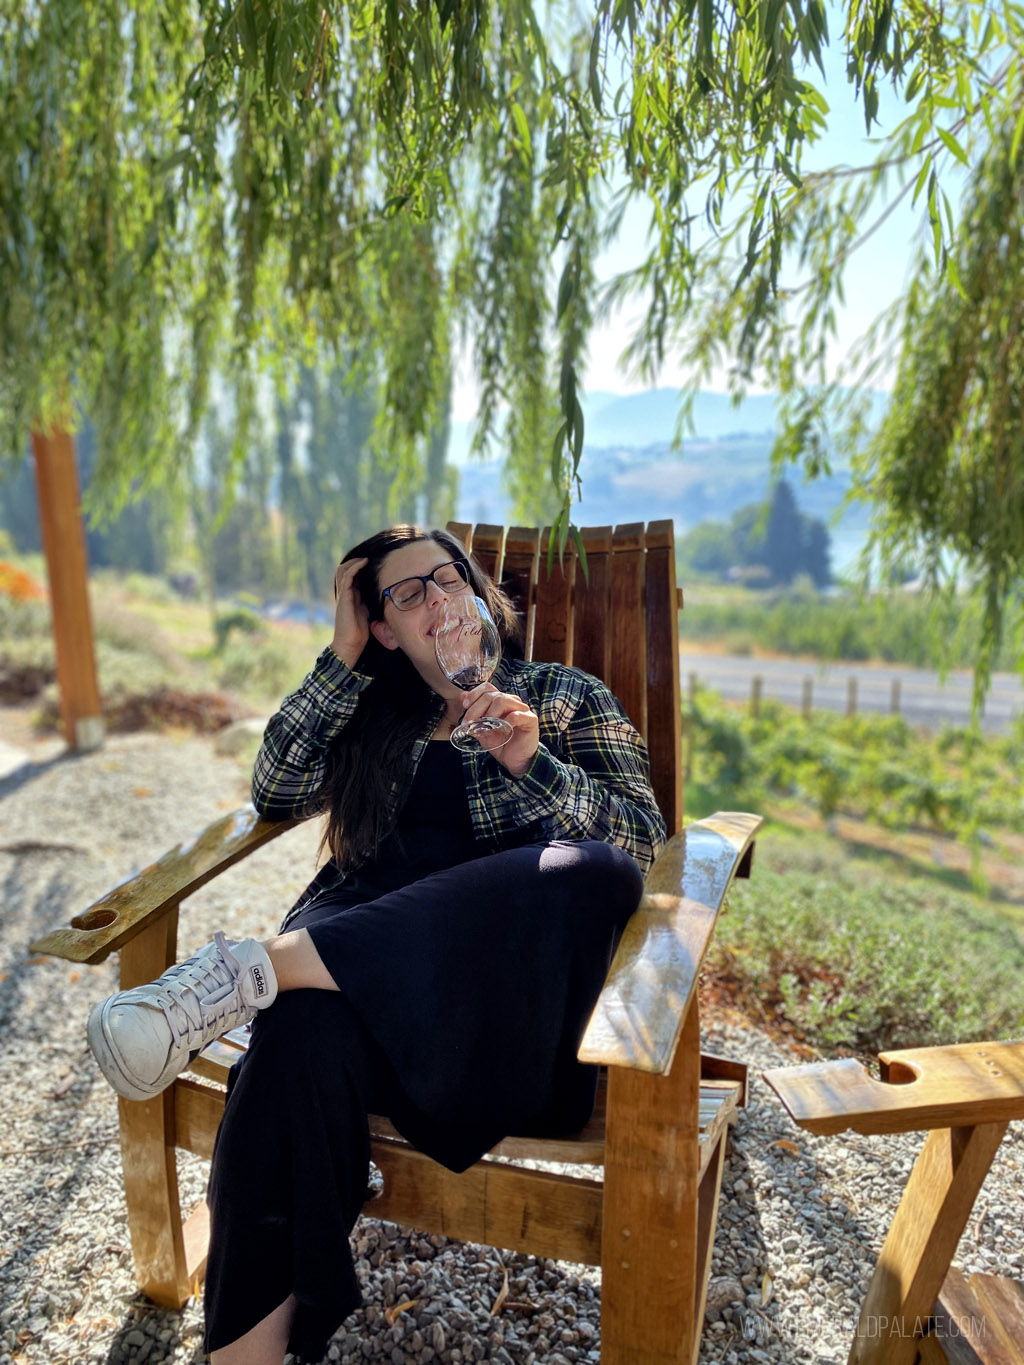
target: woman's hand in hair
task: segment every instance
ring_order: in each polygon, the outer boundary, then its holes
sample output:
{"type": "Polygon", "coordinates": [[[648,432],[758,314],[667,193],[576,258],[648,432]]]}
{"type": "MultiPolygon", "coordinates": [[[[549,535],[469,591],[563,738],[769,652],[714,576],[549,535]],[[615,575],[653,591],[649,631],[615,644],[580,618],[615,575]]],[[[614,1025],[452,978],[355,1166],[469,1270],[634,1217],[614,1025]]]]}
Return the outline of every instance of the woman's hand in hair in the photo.
{"type": "Polygon", "coordinates": [[[334,635],[331,644],[332,652],[353,669],[369,639],[369,613],[355,585],[355,576],[369,561],[365,558],[357,558],[340,563],[334,575],[334,588],[336,601],[334,635]]]}
{"type": "MultiPolygon", "coordinates": [[[[466,694],[463,700],[464,719],[471,720],[486,716],[496,716],[505,719],[513,728],[513,736],[503,745],[489,750],[497,761],[513,776],[522,776],[539,748],[539,719],[520,696],[500,692],[488,682],[466,694]]],[[[486,735],[481,746],[487,750],[486,735]]]]}

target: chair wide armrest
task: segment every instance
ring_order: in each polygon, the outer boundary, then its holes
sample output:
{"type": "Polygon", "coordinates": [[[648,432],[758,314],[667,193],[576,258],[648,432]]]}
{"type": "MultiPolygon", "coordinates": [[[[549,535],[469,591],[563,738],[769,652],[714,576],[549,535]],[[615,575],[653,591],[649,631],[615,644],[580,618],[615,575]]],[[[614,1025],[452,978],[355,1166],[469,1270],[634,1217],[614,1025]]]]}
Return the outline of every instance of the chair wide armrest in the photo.
{"type": "Polygon", "coordinates": [[[1024,1043],[982,1042],[880,1053],[883,1080],[874,1079],[855,1058],[771,1069],[762,1073],[796,1123],[815,1134],[835,1134],[849,1129],[864,1135],[918,1131],[993,1122],[1005,1122],[1024,1117],[1024,1043]]]}
{"type": "Polygon", "coordinates": [[[661,851],[647,877],[641,903],[627,925],[578,1052],[581,1062],[620,1066],[662,1075],[669,1071],[685,1017],[697,985],[700,967],[732,877],[748,875],[753,841],[763,822],[761,816],[736,812],[720,812],[675,834],[661,851]]]}
{"type": "Polygon", "coordinates": [[[301,822],[297,820],[274,822],[263,820],[250,804],[212,823],[196,837],[185,840],[154,863],[126,879],[89,908],[71,919],[69,927],[57,930],[31,944],[31,951],[49,954],[77,962],[95,964],[105,959],[176,906],[208,881],[256,849],[301,822]]]}

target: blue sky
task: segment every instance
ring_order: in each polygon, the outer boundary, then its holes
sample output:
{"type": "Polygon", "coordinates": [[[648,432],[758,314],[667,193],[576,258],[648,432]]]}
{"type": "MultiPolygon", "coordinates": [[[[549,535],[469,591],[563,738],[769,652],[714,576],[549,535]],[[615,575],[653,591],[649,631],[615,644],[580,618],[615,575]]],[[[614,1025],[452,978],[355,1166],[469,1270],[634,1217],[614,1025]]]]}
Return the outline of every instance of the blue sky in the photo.
{"type": "MultiPolygon", "coordinates": [[[[876,316],[903,291],[913,241],[921,220],[921,208],[913,209],[909,193],[880,227],[848,260],[845,276],[845,304],[838,315],[838,335],[832,355],[834,369],[876,316]]],[[[831,106],[827,132],[804,162],[807,171],[838,164],[859,165],[872,161],[878,147],[865,136],[863,115],[845,78],[843,57],[835,43],[842,27],[835,6],[830,6],[829,20],[833,46],[826,56],[825,96],[831,106]]],[[[624,394],[640,391],[646,386],[621,369],[617,362],[640,308],[634,305],[593,331],[585,382],[587,393],[605,390],[624,394]]],[[[607,279],[641,260],[650,210],[635,204],[625,217],[617,243],[603,254],[598,272],[607,279]]],[[[468,362],[460,363],[453,403],[453,418],[467,421],[475,415],[477,391],[468,362]]],[[[904,112],[902,101],[886,89],[881,98],[876,138],[894,129],[904,112]]],[[[658,385],[676,387],[689,381],[691,376],[669,355],[658,378],[658,385]]],[[[724,392],[727,386],[724,370],[703,387],[724,392]]],[[[815,67],[808,75],[821,89],[821,75],[815,67]]]]}

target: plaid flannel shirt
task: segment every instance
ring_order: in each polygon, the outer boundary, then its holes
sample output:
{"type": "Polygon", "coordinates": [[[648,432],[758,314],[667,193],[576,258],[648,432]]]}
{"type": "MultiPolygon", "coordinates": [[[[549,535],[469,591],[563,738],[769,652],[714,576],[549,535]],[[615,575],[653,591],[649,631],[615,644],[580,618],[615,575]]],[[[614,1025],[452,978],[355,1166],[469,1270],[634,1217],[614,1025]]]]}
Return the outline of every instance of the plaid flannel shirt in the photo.
{"type": "MultiPolygon", "coordinates": [[[[472,824],[479,843],[494,851],[531,842],[595,839],[613,843],[630,853],[646,874],[667,834],[651,788],[646,746],[615,697],[600,680],[571,667],[505,658],[491,680],[501,690],[519,695],[539,717],[540,745],[525,774],[514,778],[491,756],[480,751],[463,752],[463,765],[472,824]]],[[[323,786],[330,746],[356,711],[361,693],[373,683],[371,677],[351,670],[327,647],[299,688],[287,697],[268,724],[254,770],[251,795],[258,811],[270,820],[308,815],[324,808],[323,786]]],[[[329,862],[290,913],[304,907],[315,894],[341,883],[345,873],[329,862]]],[[[438,696],[433,718],[414,744],[412,768],[414,773],[445,704],[438,696]]],[[[397,813],[407,794],[407,785],[396,779],[391,786],[392,811],[397,813]]]]}

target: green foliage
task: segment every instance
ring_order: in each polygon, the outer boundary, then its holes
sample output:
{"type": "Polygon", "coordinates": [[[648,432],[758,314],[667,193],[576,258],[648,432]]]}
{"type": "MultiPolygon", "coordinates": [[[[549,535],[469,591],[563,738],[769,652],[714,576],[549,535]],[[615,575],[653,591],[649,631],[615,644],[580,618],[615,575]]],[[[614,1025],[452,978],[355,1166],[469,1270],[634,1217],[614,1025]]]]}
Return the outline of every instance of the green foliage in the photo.
{"type": "Polygon", "coordinates": [[[7,644],[16,639],[41,638],[48,638],[50,634],[50,615],[47,603],[41,600],[19,599],[0,592],[0,642],[7,644]]]}
{"type": "Polygon", "coordinates": [[[811,836],[786,836],[772,829],[760,839],[756,877],[730,891],[729,910],[717,928],[709,959],[711,969],[741,979],[746,996],[766,1013],[787,1019],[819,1047],[875,1052],[887,1048],[911,1047],[1017,1034],[1024,1009],[1024,933],[992,905],[922,878],[880,867],[811,836]]]}
{"type": "Polygon", "coordinates": [[[775,483],[770,499],[761,504],[749,504],[736,510],[728,525],[711,522],[701,523],[679,541],[677,556],[681,574],[692,571],[721,578],[743,566],[765,570],[763,586],[789,584],[804,574],[821,588],[830,582],[830,535],[824,523],[800,512],[789,484],[782,478],[775,483]]]}
{"type": "MultiPolygon", "coordinates": [[[[191,706],[204,720],[200,728],[212,728],[230,718],[218,698],[209,696],[215,685],[235,691],[265,707],[296,686],[310,666],[315,647],[307,632],[280,628],[274,633],[245,605],[221,614],[217,623],[218,647],[187,658],[164,628],[164,585],[147,578],[126,602],[123,582],[104,572],[92,584],[97,666],[104,710],[116,727],[132,716],[131,729],[181,716],[186,724],[191,706]]],[[[42,696],[46,722],[57,724],[58,712],[54,691],[55,664],[51,620],[45,602],[15,601],[0,594],[0,693],[6,701],[20,701],[42,696]]],[[[204,628],[203,608],[198,603],[190,608],[192,635],[204,628]]]]}
{"type": "MultiPolygon", "coordinates": [[[[684,641],[712,641],[731,653],[749,653],[756,649],[817,659],[872,660],[903,663],[919,667],[970,668],[978,655],[981,631],[980,612],[968,601],[941,596],[938,600],[899,592],[863,596],[854,592],[825,597],[808,591],[776,594],[723,591],[699,587],[686,590],[686,606],[680,626],[684,641]]],[[[996,667],[1012,670],[1016,656],[1008,638],[993,661],[996,667]]],[[[1024,614],[1018,605],[1007,608],[1007,634],[1020,629],[1024,614]]]]}
{"type": "MultiPolygon", "coordinates": [[[[144,696],[182,674],[182,662],[169,647],[156,626],[115,608],[95,611],[95,643],[97,674],[105,710],[122,704],[127,698],[144,696]]],[[[54,721],[58,710],[52,693],[55,674],[55,655],[49,610],[45,605],[33,603],[13,604],[19,609],[14,611],[0,598],[0,688],[5,700],[31,699],[43,692],[54,721]]]]}
{"type": "Polygon", "coordinates": [[[697,525],[677,541],[677,575],[683,580],[694,574],[724,579],[730,569],[739,563],[739,551],[730,527],[725,523],[706,521],[697,525]]]}
{"type": "Polygon", "coordinates": [[[961,0],[942,6],[848,3],[833,38],[821,0],[653,6],[630,0],[537,10],[530,0],[437,3],[301,0],[283,6],[198,0],[8,0],[0,31],[0,452],[20,459],[30,427],[72,423],[81,411],[97,424],[100,456],[94,493],[115,504],[161,478],[173,484],[185,468],[218,375],[236,398],[231,451],[240,463],[259,424],[260,375],[288,393],[301,366],[332,354],[379,394],[373,443],[390,461],[395,500],[414,493],[443,417],[455,335],[468,339],[481,383],[481,444],[505,411],[515,489],[550,472],[564,541],[584,436],[579,382],[593,317],[639,295],[643,311],[626,353],[639,375],[652,379],[670,349],[693,363],[694,382],[727,357],[737,391],[755,379],[779,385],[792,399],[780,453],[801,454],[812,473],[826,467],[834,448],[836,391],[824,385],[845,265],[894,185],[920,203],[931,255],[918,263],[904,315],[888,317],[868,339],[860,378],[891,360],[894,341],[908,346],[891,427],[862,470],[864,483],[895,509],[879,540],[884,553],[922,548],[937,577],[950,549],[976,571],[984,612],[980,682],[996,641],[1008,586],[1020,580],[1019,333],[1022,26],[1016,4],[961,0]],[[869,167],[802,172],[830,113],[822,81],[827,46],[836,46],[870,132],[885,83],[903,100],[906,115],[869,167]],[[632,203],[650,214],[646,257],[602,294],[593,264],[632,203]],[[961,219],[947,194],[948,171],[968,164],[973,190],[961,219]]]}
{"type": "Polygon", "coordinates": [[[902,718],[813,712],[808,719],[787,707],[766,702],[755,719],[744,709],[727,706],[710,693],[702,692],[684,710],[691,780],[703,791],[700,806],[725,798],[730,805],[756,807],[767,800],[794,799],[810,803],[826,818],[840,810],[898,830],[913,826],[967,837],[984,827],[1024,832],[1024,800],[1019,783],[1021,737],[980,737],[968,731],[949,730],[938,741],[912,729],[902,718]]]}
{"type": "MultiPolygon", "coordinates": [[[[670,314],[674,326],[652,327],[645,351],[672,340],[700,380],[728,360],[737,394],[755,381],[780,389],[785,399],[775,458],[801,460],[809,475],[827,472],[836,456],[853,456],[858,495],[882,507],[865,572],[885,577],[908,560],[924,567],[936,593],[955,576],[972,591],[982,622],[976,658],[976,699],[980,699],[1002,639],[1009,639],[1015,660],[1024,659],[1024,635],[1006,629],[1005,607],[1017,597],[1024,567],[1024,457],[1021,444],[1022,364],[1020,329],[1022,278],[1024,31],[1016,4],[960,0],[920,19],[920,9],[847,5],[844,14],[848,75],[856,81],[864,54],[900,54],[888,72],[903,97],[905,115],[864,166],[836,165],[793,177],[778,162],[776,182],[752,195],[727,229],[703,250],[691,292],[670,314]],[[919,210],[919,249],[909,268],[906,295],[878,317],[835,374],[834,341],[847,263],[896,204],[908,198],[919,210]],[[870,389],[890,387],[894,358],[898,358],[897,382],[888,414],[876,432],[870,389]],[[965,166],[967,192],[958,206],[965,166]]],[[[878,95],[877,69],[860,88],[869,130],[878,95]]],[[[808,106],[818,92],[804,85],[808,106]]]]}
{"type": "MultiPolygon", "coordinates": [[[[882,426],[859,461],[860,476],[883,510],[875,537],[876,547],[889,564],[916,553],[935,582],[949,577],[948,562],[970,567],[983,610],[975,689],[981,698],[1003,634],[1007,599],[1021,604],[1024,575],[1024,316],[1024,160],[1010,145],[1020,139],[1023,86],[1017,78],[1018,113],[1013,123],[997,126],[974,171],[955,239],[948,246],[949,277],[930,290],[917,283],[907,295],[902,322],[903,349],[891,404],[882,426]]],[[[1024,638],[1019,632],[1015,644],[1021,654],[1024,638]]]]}
{"type": "Polygon", "coordinates": [[[811,476],[828,469],[837,456],[852,457],[856,494],[880,508],[863,570],[883,581],[909,561],[922,567],[935,596],[959,583],[970,591],[981,622],[975,659],[976,701],[980,701],[1002,640],[1010,640],[1014,660],[1024,660],[1024,636],[1007,628],[1006,606],[1018,601],[1024,561],[1024,446],[1020,438],[1023,371],[1020,337],[1024,160],[1020,155],[1024,29],[1015,5],[965,2],[945,7],[942,20],[957,49],[939,57],[921,32],[908,45],[907,115],[864,167],[830,167],[788,185],[776,201],[775,230],[748,261],[748,277],[736,289],[734,258],[725,242],[716,245],[703,288],[687,322],[687,356],[705,371],[725,352],[738,354],[736,389],[753,380],[777,386],[785,396],[776,460],[800,459],[811,476]],[[866,241],[892,205],[909,196],[920,209],[921,232],[905,295],[877,318],[837,374],[831,372],[832,343],[846,262],[866,241]],[[871,387],[889,388],[894,358],[899,358],[895,390],[880,425],[871,412],[871,387]],[[958,195],[965,165],[968,185],[959,209],[948,189],[951,177],[958,195]],[[792,267],[786,288],[778,288],[781,259],[792,267]]]}
{"type": "Polygon", "coordinates": [[[166,653],[145,640],[129,640],[108,636],[98,638],[96,644],[96,664],[100,690],[105,708],[115,708],[128,698],[144,696],[166,684],[173,671],[169,666],[166,653]]]}
{"type": "Polygon", "coordinates": [[[826,586],[831,577],[828,559],[829,534],[822,523],[806,516],[799,511],[790,485],[783,478],[775,482],[763,524],[748,541],[745,550],[750,562],[761,562],[769,569],[775,583],[790,584],[799,574],[809,574],[818,586],[826,586]]]}
{"type": "Polygon", "coordinates": [[[126,594],[159,606],[165,606],[179,601],[178,595],[172,586],[164,579],[138,571],[129,571],[123,575],[123,587],[126,594]]]}
{"type": "Polygon", "coordinates": [[[255,636],[228,641],[220,655],[217,675],[219,684],[225,688],[262,699],[278,699],[298,685],[309,665],[297,665],[294,654],[277,641],[255,636]]]}
{"type": "Polygon", "coordinates": [[[34,697],[48,684],[54,680],[56,671],[55,654],[52,640],[33,637],[4,640],[0,645],[0,702],[14,703],[34,697]]]}
{"type": "Polygon", "coordinates": [[[246,607],[239,607],[227,612],[217,613],[214,624],[215,648],[218,653],[223,652],[233,632],[252,637],[262,633],[262,621],[254,611],[246,607]]]}
{"type": "MultiPolygon", "coordinates": [[[[40,689],[55,677],[55,651],[50,625],[50,613],[46,602],[34,597],[24,597],[0,591],[0,702],[16,702],[36,695],[40,689]]],[[[0,568],[13,567],[4,563],[0,568]]]]}

